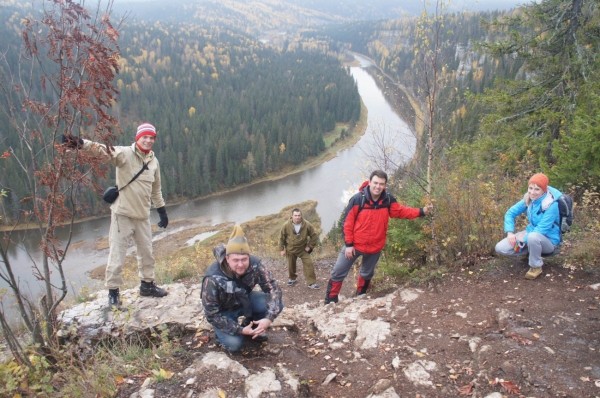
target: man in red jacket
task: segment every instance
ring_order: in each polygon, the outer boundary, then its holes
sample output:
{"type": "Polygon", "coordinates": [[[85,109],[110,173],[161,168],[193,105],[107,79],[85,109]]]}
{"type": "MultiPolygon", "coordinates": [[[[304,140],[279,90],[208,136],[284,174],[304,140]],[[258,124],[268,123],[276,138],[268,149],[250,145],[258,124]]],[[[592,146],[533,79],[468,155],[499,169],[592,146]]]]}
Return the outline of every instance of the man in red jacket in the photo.
{"type": "Polygon", "coordinates": [[[343,282],[353,264],[359,256],[363,257],[362,264],[357,284],[357,295],[365,294],[374,274],[374,270],[386,241],[389,218],[398,218],[413,219],[430,213],[433,209],[432,203],[422,208],[405,207],[397,203],[396,199],[386,191],[387,175],[384,171],[377,170],[372,172],[369,181],[365,181],[361,186],[358,193],[351,198],[345,212],[346,214],[343,226],[343,230],[345,243],[331,273],[326,292],[325,303],[338,302],[338,296],[343,282]]]}

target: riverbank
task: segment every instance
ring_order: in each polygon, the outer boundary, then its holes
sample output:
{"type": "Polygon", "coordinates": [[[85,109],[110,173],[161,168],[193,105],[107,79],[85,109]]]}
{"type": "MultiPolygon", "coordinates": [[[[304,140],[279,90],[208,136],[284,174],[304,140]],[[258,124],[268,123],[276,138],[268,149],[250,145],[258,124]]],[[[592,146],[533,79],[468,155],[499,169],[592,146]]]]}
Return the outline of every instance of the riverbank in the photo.
{"type": "Polygon", "coordinates": [[[366,69],[375,78],[374,80],[388,102],[394,110],[409,126],[415,132],[418,139],[420,139],[424,129],[424,122],[423,107],[419,102],[405,86],[396,81],[378,66],[375,60],[363,54],[351,52],[351,54],[355,54],[368,60],[372,63],[372,67],[366,69]]]}
{"type": "Polygon", "coordinates": [[[339,152],[354,146],[366,132],[368,121],[368,111],[363,101],[361,99],[361,110],[360,117],[350,134],[343,139],[339,139],[342,129],[350,131],[348,124],[344,124],[338,123],[335,130],[324,135],[324,142],[332,141],[331,145],[318,155],[305,161],[301,165],[286,167],[277,172],[269,173],[263,177],[256,179],[249,183],[241,184],[231,188],[222,190],[206,195],[192,199],[184,199],[169,202],[169,205],[175,205],[187,202],[216,197],[228,193],[237,191],[267,181],[275,181],[304,171],[318,166],[336,157],[339,152]],[[333,140],[331,136],[336,136],[333,140]]]}

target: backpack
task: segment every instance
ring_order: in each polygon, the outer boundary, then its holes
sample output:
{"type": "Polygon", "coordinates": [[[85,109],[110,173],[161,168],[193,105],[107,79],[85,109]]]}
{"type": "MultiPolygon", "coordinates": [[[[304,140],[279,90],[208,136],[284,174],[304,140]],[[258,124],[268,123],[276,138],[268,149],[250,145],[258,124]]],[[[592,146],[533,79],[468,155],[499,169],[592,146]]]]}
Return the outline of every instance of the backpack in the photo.
{"type": "Polygon", "coordinates": [[[560,217],[560,223],[559,225],[561,233],[565,233],[570,231],[572,225],[573,219],[573,200],[568,194],[564,194],[558,198],[558,202],[560,217]]]}
{"type": "MultiPolygon", "coordinates": [[[[384,203],[381,206],[377,207],[375,207],[375,209],[380,208],[387,208],[389,214],[391,203],[391,201],[389,193],[385,192],[385,197],[382,202],[384,203]]],[[[363,210],[367,199],[366,200],[366,195],[364,195],[361,191],[361,199],[359,204],[359,208],[357,213],[356,218],[358,218],[358,214],[363,210]]]]}

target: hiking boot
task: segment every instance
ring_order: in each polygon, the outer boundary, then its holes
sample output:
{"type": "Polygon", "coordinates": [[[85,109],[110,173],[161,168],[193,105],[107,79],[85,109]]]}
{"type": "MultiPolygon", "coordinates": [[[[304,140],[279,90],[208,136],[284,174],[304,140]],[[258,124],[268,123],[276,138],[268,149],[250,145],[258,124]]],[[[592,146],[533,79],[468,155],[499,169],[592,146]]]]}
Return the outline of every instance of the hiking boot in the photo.
{"type": "Polygon", "coordinates": [[[314,284],[309,284],[308,287],[309,288],[313,289],[318,290],[321,288],[317,283],[312,283],[314,284]]]}
{"type": "Polygon", "coordinates": [[[120,298],[119,289],[109,289],[108,300],[109,305],[109,309],[113,309],[120,310],[122,303],[120,298]]]}
{"type": "Polygon", "coordinates": [[[538,268],[530,267],[528,272],[526,273],[525,278],[526,279],[532,280],[537,278],[542,272],[542,267],[536,267],[538,268]]]}
{"type": "Polygon", "coordinates": [[[289,279],[287,283],[288,286],[292,286],[296,281],[296,279],[289,279]]]}
{"type": "Polygon", "coordinates": [[[332,303],[338,303],[338,296],[334,296],[336,297],[326,297],[324,302],[324,306],[325,305],[332,303]]]}
{"type": "Polygon", "coordinates": [[[267,335],[263,333],[264,334],[259,335],[252,339],[252,340],[256,342],[261,343],[268,341],[268,337],[267,335]]]}
{"type": "Polygon", "coordinates": [[[366,280],[361,276],[359,274],[357,282],[357,287],[356,296],[360,296],[361,295],[366,294],[367,291],[370,284],[370,280],[366,280]]]}
{"type": "Polygon", "coordinates": [[[140,296],[162,297],[166,296],[168,293],[166,290],[159,287],[152,281],[153,282],[146,282],[142,281],[140,287],[140,296]]]}

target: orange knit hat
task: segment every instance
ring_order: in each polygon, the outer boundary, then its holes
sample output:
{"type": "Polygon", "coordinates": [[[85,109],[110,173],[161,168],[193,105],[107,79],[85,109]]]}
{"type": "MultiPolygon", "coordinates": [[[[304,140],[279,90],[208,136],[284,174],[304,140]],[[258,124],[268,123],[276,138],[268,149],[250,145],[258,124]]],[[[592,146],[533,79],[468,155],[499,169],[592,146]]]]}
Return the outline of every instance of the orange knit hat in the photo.
{"type": "Polygon", "coordinates": [[[530,178],[529,183],[530,184],[534,184],[538,186],[543,189],[544,193],[545,191],[546,193],[549,182],[548,178],[545,174],[541,173],[537,173],[530,178]]]}

